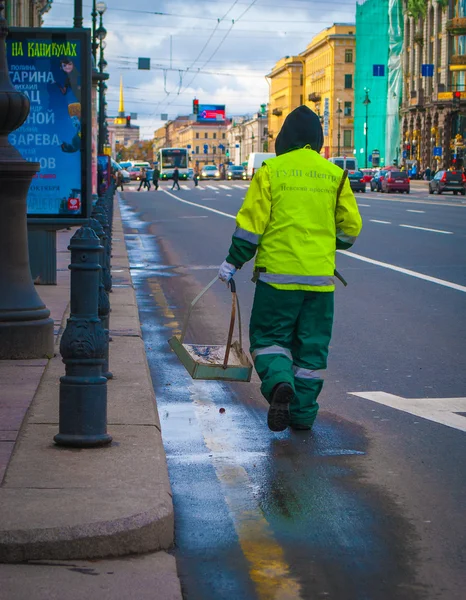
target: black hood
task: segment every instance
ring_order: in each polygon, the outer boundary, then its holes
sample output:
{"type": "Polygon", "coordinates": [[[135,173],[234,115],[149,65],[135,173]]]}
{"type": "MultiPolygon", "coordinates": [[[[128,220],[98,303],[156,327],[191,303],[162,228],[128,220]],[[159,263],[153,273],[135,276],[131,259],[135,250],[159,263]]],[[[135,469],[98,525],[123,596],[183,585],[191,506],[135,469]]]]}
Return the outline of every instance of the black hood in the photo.
{"type": "Polygon", "coordinates": [[[295,149],[302,148],[309,144],[315,152],[320,152],[323,145],[323,133],[321,123],[319,117],[310,109],[306,105],[301,105],[290,113],[286,118],[282,127],[276,139],[275,146],[276,155],[278,156],[295,149]]]}

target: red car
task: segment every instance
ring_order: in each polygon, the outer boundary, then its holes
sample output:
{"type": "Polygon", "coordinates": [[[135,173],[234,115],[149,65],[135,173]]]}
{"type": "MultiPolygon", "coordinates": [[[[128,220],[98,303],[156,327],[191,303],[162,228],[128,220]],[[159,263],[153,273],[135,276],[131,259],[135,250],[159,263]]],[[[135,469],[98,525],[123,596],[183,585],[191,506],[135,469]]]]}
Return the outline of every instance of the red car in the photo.
{"type": "Polygon", "coordinates": [[[129,169],[129,174],[131,182],[132,181],[139,181],[140,179],[140,171],[141,171],[140,167],[133,167],[129,169]]]}
{"type": "Polygon", "coordinates": [[[363,179],[362,179],[364,183],[370,183],[374,175],[375,171],[372,169],[360,169],[360,170],[363,174],[363,179]]]}
{"type": "Polygon", "coordinates": [[[393,192],[410,193],[410,180],[407,173],[403,171],[388,171],[384,177],[381,182],[381,189],[382,193],[386,192],[389,193],[393,192]]]}

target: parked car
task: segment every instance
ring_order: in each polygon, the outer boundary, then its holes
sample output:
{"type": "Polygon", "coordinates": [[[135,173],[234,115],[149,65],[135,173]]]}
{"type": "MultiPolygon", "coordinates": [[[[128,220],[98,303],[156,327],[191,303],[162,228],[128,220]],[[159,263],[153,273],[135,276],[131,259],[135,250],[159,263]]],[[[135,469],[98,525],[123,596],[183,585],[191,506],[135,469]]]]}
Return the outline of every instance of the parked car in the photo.
{"type": "Polygon", "coordinates": [[[370,183],[375,173],[375,170],[373,169],[366,169],[360,169],[360,170],[363,174],[363,178],[366,183],[370,183]]]}
{"type": "Polygon", "coordinates": [[[371,191],[381,191],[381,185],[387,171],[383,169],[377,172],[376,172],[370,182],[370,187],[371,191]]]}
{"type": "Polygon", "coordinates": [[[343,170],[354,171],[358,171],[358,165],[357,160],[353,157],[349,157],[344,156],[340,157],[332,157],[327,160],[338,166],[343,170]]]}
{"type": "Polygon", "coordinates": [[[236,180],[234,179],[246,180],[247,176],[246,171],[243,166],[238,166],[230,165],[227,169],[226,174],[226,178],[229,180],[236,180]]]}
{"type": "Polygon", "coordinates": [[[214,165],[205,165],[202,169],[200,175],[200,179],[213,179],[220,180],[220,172],[218,168],[214,165]]]}
{"type": "Polygon", "coordinates": [[[366,191],[366,183],[364,180],[364,175],[361,171],[357,170],[355,171],[348,171],[348,179],[350,183],[350,186],[353,191],[357,191],[365,193],[366,191]]]}
{"type": "Polygon", "coordinates": [[[451,171],[441,170],[435,174],[434,178],[429,183],[429,193],[432,194],[436,193],[440,195],[444,192],[453,192],[454,196],[460,193],[465,196],[466,192],[466,177],[458,171],[451,171]]]}
{"type": "Polygon", "coordinates": [[[131,167],[129,171],[130,180],[133,181],[138,181],[140,180],[140,176],[141,168],[137,167],[131,167]]]}
{"type": "Polygon", "coordinates": [[[403,171],[391,171],[387,171],[381,183],[381,191],[389,193],[393,192],[410,193],[410,180],[407,173],[403,171]]]}

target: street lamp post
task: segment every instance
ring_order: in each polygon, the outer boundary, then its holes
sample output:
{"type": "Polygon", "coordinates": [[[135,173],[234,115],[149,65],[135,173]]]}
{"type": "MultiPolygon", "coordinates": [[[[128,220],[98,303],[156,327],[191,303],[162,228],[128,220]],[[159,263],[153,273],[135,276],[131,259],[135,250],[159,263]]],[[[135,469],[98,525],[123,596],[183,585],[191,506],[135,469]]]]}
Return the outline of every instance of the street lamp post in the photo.
{"type": "Polygon", "coordinates": [[[337,98],[338,110],[337,108],[338,120],[338,132],[337,136],[338,146],[338,156],[340,156],[341,145],[340,144],[341,134],[340,125],[341,111],[342,113],[341,106],[341,100],[337,98]]]}
{"type": "Polygon", "coordinates": [[[369,98],[369,89],[365,87],[365,98],[363,102],[365,106],[365,168],[369,167],[368,166],[368,106],[371,102],[369,98]]]}
{"type": "Polygon", "coordinates": [[[7,23],[3,15],[5,4],[4,0],[0,0],[0,205],[1,209],[0,232],[0,360],[47,358],[53,356],[53,321],[50,317],[50,312],[41,300],[35,288],[30,271],[27,230],[27,195],[32,178],[39,170],[39,163],[25,160],[21,155],[8,141],[8,135],[20,127],[28,117],[30,106],[27,96],[15,89],[10,80],[6,52],[7,23]]]}
{"type": "Polygon", "coordinates": [[[96,5],[96,9],[99,16],[99,26],[95,33],[96,37],[99,41],[99,63],[98,63],[100,78],[99,76],[98,127],[98,154],[102,154],[105,142],[104,127],[105,111],[104,107],[105,97],[105,90],[107,87],[104,80],[108,79],[108,75],[104,73],[105,68],[107,64],[104,58],[104,50],[106,45],[105,40],[107,33],[106,29],[103,26],[103,15],[107,9],[105,2],[98,2],[96,5]]]}

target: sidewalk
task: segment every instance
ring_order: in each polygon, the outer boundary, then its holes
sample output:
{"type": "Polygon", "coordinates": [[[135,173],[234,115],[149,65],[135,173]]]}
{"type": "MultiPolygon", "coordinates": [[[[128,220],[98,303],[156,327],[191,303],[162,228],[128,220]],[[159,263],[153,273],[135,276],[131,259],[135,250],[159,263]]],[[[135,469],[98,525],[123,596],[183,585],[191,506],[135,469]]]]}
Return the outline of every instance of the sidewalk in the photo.
{"type": "MultiPolygon", "coordinates": [[[[0,362],[0,446],[2,459],[0,477],[0,562],[34,561],[34,565],[0,565],[2,588],[10,599],[70,599],[87,597],[181,600],[181,592],[174,558],[162,551],[173,546],[174,522],[171,492],[154,395],[141,334],[135,294],[132,285],[119,208],[115,206],[110,328],[113,339],[110,345],[110,368],[115,378],[108,382],[108,430],[114,438],[110,447],[83,450],[62,448],[53,445],[53,436],[58,430],[58,407],[59,377],[64,374],[64,366],[58,353],[52,360],[0,362]],[[108,560],[98,559],[159,550],[149,555],[108,560]],[[83,578],[83,573],[101,576],[83,578]]],[[[58,286],[38,288],[40,296],[51,310],[55,321],[57,343],[69,301],[68,241],[73,232],[60,232],[59,237],[58,286]]]]}

